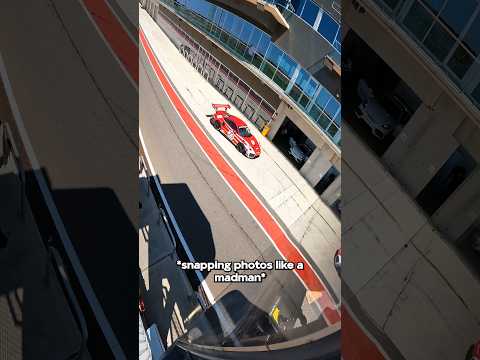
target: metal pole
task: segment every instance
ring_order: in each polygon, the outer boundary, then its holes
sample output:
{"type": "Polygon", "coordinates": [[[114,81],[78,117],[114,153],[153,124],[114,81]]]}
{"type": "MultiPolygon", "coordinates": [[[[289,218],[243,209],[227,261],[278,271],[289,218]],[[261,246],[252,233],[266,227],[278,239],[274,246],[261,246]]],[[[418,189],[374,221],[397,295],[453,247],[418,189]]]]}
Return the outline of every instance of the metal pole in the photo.
{"type": "Polygon", "coordinates": [[[18,169],[19,169],[20,185],[20,216],[23,221],[25,221],[25,174],[19,159],[17,159],[18,169]]]}

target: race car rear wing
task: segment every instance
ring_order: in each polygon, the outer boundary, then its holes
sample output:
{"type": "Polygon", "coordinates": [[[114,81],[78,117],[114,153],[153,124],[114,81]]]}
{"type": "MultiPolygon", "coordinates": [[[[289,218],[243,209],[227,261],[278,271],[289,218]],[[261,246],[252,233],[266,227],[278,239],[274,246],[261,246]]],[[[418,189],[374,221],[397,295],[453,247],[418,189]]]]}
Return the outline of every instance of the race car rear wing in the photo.
{"type": "Polygon", "coordinates": [[[212,104],[213,109],[214,107],[215,112],[214,114],[210,114],[206,115],[207,117],[211,118],[215,116],[218,117],[228,116],[229,115],[227,111],[227,110],[231,108],[231,106],[227,104],[212,104]]]}
{"type": "Polygon", "coordinates": [[[215,110],[216,111],[225,111],[225,112],[232,107],[228,104],[212,104],[212,106],[215,110]]]}

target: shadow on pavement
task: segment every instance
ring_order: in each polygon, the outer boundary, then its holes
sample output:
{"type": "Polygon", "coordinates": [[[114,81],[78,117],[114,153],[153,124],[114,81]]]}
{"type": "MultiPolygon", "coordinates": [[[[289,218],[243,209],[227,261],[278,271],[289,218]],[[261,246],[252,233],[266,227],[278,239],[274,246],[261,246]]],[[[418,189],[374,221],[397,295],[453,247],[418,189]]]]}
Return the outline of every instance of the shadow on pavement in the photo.
{"type": "MultiPolygon", "coordinates": [[[[190,249],[194,258],[198,262],[205,262],[214,261],[216,256],[213,237],[210,224],[189,188],[187,184],[177,183],[179,184],[162,184],[162,188],[168,201],[175,218],[190,249]]],[[[197,290],[200,284],[194,271],[188,270],[186,273],[194,289],[197,290]]],[[[177,244],[178,255],[182,261],[189,261],[187,256],[182,246],[177,244]]],[[[207,271],[202,272],[205,278],[208,274],[207,271]]]]}
{"type": "Polygon", "coordinates": [[[78,324],[70,307],[60,279],[50,256],[47,246],[43,243],[28,204],[21,210],[21,189],[17,174],[10,172],[0,174],[0,231],[2,239],[0,250],[0,328],[2,335],[0,342],[1,353],[8,359],[63,358],[80,358],[82,346],[82,339],[78,324]]]}
{"type": "MultiPolygon", "coordinates": [[[[114,191],[108,188],[58,189],[52,188],[47,171],[40,170],[46,181],[66,230],[94,292],[121,347],[128,358],[138,353],[137,329],[124,325],[137,323],[137,295],[135,290],[137,278],[132,270],[138,267],[138,248],[137,244],[138,234],[136,227],[128,216],[114,191]]],[[[52,245],[60,252],[76,295],[88,325],[88,340],[87,345],[91,355],[95,358],[108,358],[112,355],[102,331],[69,261],[62,242],[45,203],[33,172],[26,172],[26,193],[42,238],[45,242],[50,240],[52,245]]]]}
{"type": "MultiPolygon", "coordinates": [[[[171,222],[165,223],[159,208],[166,213],[165,206],[154,185],[155,177],[140,177],[140,184],[142,211],[140,233],[140,241],[145,241],[148,253],[146,262],[141,261],[141,267],[139,271],[139,285],[140,297],[144,300],[145,308],[144,325],[148,328],[155,323],[165,344],[170,345],[190,328],[188,323],[194,312],[199,306],[194,290],[198,291],[200,284],[195,271],[182,271],[176,263],[177,259],[187,262],[188,258],[171,222]],[[154,195],[153,200],[151,196],[143,193],[144,189],[150,189],[154,195]]],[[[180,229],[196,261],[214,261],[215,255],[211,227],[186,184],[162,184],[162,188],[180,229]]]]}

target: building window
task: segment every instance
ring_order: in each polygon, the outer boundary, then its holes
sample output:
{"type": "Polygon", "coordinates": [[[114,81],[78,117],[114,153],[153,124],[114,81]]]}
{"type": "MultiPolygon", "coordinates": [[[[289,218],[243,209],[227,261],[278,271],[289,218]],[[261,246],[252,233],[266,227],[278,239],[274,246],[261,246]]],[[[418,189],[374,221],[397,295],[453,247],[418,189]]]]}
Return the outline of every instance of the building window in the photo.
{"type": "Polygon", "coordinates": [[[322,113],[318,119],[317,122],[322,129],[326,130],[330,124],[331,123],[331,119],[324,113],[322,113]]]}
{"type": "Polygon", "coordinates": [[[449,0],[440,13],[440,17],[444,22],[456,35],[460,34],[475,10],[478,4],[477,0],[463,0],[459,3],[458,0],[449,0]]]}
{"type": "Polygon", "coordinates": [[[445,1],[446,0],[422,0],[422,1],[433,13],[438,14],[438,13],[441,9],[445,1]]]}
{"type": "Polygon", "coordinates": [[[454,43],[454,39],[453,38],[440,23],[436,23],[432,28],[426,38],[424,43],[427,49],[441,62],[443,61],[448,54],[454,43]]]}
{"type": "Polygon", "coordinates": [[[333,44],[337,33],[339,29],[339,24],[332,19],[326,12],[324,12],[321,19],[318,30],[329,42],[333,44]]]}
{"type": "Polygon", "coordinates": [[[339,129],[335,124],[336,123],[331,123],[331,124],[327,131],[332,138],[336,135],[339,129]]]}
{"type": "Polygon", "coordinates": [[[303,6],[305,2],[305,0],[291,0],[291,5],[293,6],[295,14],[296,13],[299,17],[301,14],[301,13],[303,6]]]}
{"type": "Polygon", "coordinates": [[[338,101],[332,97],[328,103],[325,108],[325,112],[329,115],[330,118],[334,118],[340,108],[340,105],[338,101]]]}
{"type": "Polygon", "coordinates": [[[404,24],[419,41],[422,41],[429,28],[430,28],[433,22],[433,18],[431,14],[419,3],[415,2],[410,9],[404,20],[404,24]]]}
{"type": "MultiPolygon", "coordinates": [[[[310,115],[312,122],[316,122],[333,95],[323,88],[319,96],[320,106],[311,110],[313,99],[319,86],[318,82],[292,58],[274,43],[268,34],[241,18],[204,0],[196,0],[192,3],[186,2],[189,11],[177,10],[182,16],[209,35],[219,40],[224,46],[228,48],[238,57],[249,62],[256,67],[275,83],[310,115]]],[[[311,0],[292,1],[296,9],[296,13],[312,26],[318,26],[318,31],[326,40],[332,44],[332,49],[335,53],[335,59],[340,63],[340,53],[333,48],[334,42],[340,50],[340,42],[336,40],[341,26],[331,17],[322,11],[318,5],[311,0]]],[[[323,126],[326,134],[337,139],[340,132],[333,128],[328,131],[331,120],[323,126]]],[[[228,87],[220,71],[216,80],[222,82],[216,84],[223,89],[228,87]]],[[[335,109],[327,109],[333,118],[335,109]]],[[[279,2],[279,6],[285,6],[287,2],[279,2]]],[[[273,4],[278,1],[272,0],[273,4]]]]}
{"type": "Polygon", "coordinates": [[[469,53],[464,47],[459,44],[448,62],[448,66],[455,74],[461,80],[465,74],[473,63],[474,61],[473,57],[469,53]]]}
{"type": "Polygon", "coordinates": [[[315,100],[315,102],[322,110],[326,107],[328,103],[331,98],[331,94],[324,88],[322,88],[318,94],[315,100]]]}
{"type": "Polygon", "coordinates": [[[477,15],[477,16],[470,27],[464,38],[464,42],[468,49],[477,57],[480,52],[480,15],[477,15]]]}
{"type": "Polygon", "coordinates": [[[313,2],[309,0],[307,0],[304,7],[301,17],[311,26],[313,26],[317,17],[319,10],[319,6],[317,5],[313,2]]]}
{"type": "Polygon", "coordinates": [[[273,80],[281,89],[285,91],[289,83],[289,79],[283,75],[282,74],[279,70],[277,70],[273,78],[273,80]]]}
{"type": "Polygon", "coordinates": [[[474,90],[473,89],[472,96],[479,106],[480,106],[480,84],[478,84],[476,88],[474,90]]]}
{"type": "Polygon", "coordinates": [[[387,5],[389,9],[393,11],[394,10],[400,7],[404,0],[376,0],[376,2],[382,4],[387,5]]]}
{"type": "Polygon", "coordinates": [[[283,55],[283,56],[279,62],[279,68],[287,77],[291,78],[295,69],[297,65],[288,55],[284,54],[283,55]]]}
{"type": "Polygon", "coordinates": [[[309,113],[312,119],[316,120],[320,115],[321,113],[321,111],[317,106],[313,105],[310,110],[309,113]]]}

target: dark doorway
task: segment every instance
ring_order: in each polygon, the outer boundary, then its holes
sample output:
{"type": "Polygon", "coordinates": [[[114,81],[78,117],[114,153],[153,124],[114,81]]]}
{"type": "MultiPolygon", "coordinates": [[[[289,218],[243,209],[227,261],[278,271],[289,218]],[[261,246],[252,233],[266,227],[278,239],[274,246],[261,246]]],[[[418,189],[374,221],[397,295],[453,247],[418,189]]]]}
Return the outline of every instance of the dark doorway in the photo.
{"type": "Polygon", "coordinates": [[[338,170],[333,165],[324,175],[317,184],[314,188],[320,196],[330,185],[331,185],[338,176],[339,174],[338,170]]]}
{"type": "Polygon", "coordinates": [[[459,146],[457,149],[449,158],[436,174],[419,194],[416,199],[417,203],[421,206],[426,213],[431,216],[449,197],[464,181],[470,174],[476,165],[475,161],[463,147],[459,146]]]}
{"type": "Polygon", "coordinates": [[[461,255],[468,265],[471,268],[478,278],[480,278],[480,218],[478,218],[476,222],[467,229],[457,242],[457,245],[461,255]]]}
{"type": "Polygon", "coordinates": [[[342,119],[348,122],[356,133],[377,155],[382,156],[398,135],[420,105],[421,101],[415,93],[368,45],[353,30],[349,30],[342,44],[342,119]]]}
{"type": "Polygon", "coordinates": [[[277,147],[290,161],[299,170],[305,162],[310,156],[315,149],[315,146],[311,140],[287,117],[275,135],[272,141],[277,147]]]}

